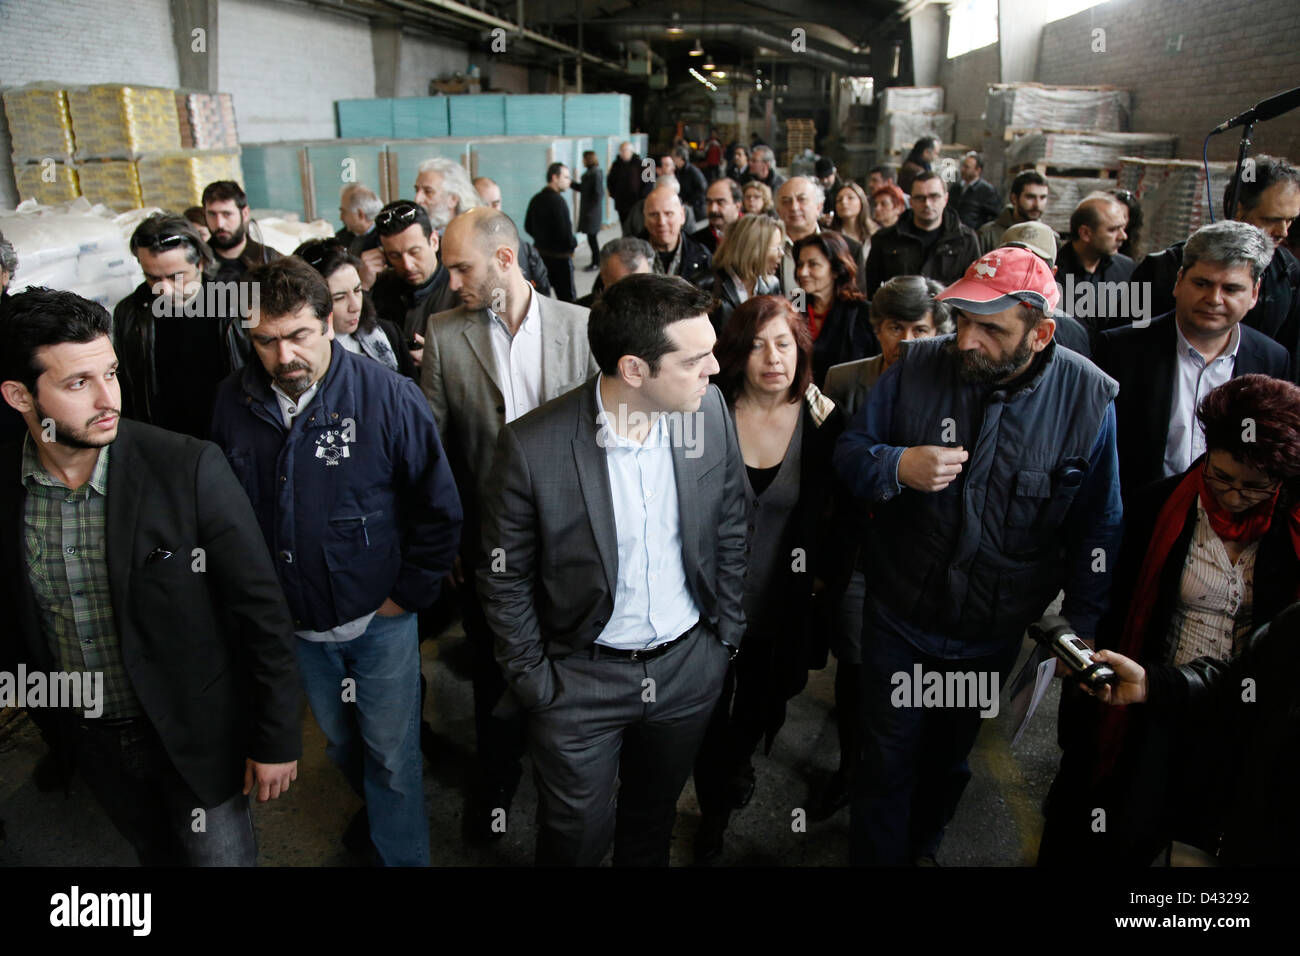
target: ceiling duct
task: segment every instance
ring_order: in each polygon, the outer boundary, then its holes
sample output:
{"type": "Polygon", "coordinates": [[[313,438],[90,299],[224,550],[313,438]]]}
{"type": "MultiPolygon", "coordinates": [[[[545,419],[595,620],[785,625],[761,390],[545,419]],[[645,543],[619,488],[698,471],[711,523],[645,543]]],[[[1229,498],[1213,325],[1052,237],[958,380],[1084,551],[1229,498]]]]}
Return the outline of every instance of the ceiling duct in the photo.
{"type": "MultiPolygon", "coordinates": [[[[700,41],[721,42],[744,48],[764,47],[778,51],[790,51],[791,38],[740,24],[715,23],[711,24],[682,22],[678,24],[686,34],[698,36],[700,41]]],[[[803,52],[781,53],[780,58],[801,61],[846,75],[869,73],[869,61],[865,59],[857,63],[807,46],[803,52]]],[[[602,32],[612,40],[663,39],[664,27],[651,27],[641,24],[612,24],[603,28],[602,32]]]]}

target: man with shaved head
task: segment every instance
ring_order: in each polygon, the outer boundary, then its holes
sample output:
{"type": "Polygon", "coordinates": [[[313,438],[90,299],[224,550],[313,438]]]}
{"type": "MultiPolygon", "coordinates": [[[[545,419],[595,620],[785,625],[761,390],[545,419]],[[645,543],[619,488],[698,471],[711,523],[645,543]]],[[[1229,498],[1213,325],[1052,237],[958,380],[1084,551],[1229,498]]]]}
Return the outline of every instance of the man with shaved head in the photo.
{"type": "MultiPolygon", "coordinates": [[[[1060,248],[1057,259],[1057,282],[1062,286],[1069,304],[1078,299],[1073,290],[1084,285],[1093,285],[1099,290],[1106,288],[1104,283],[1127,283],[1134,270],[1134,261],[1118,251],[1127,235],[1128,210],[1117,198],[1104,193],[1093,193],[1083,199],[1072,213],[1070,221],[1070,240],[1060,248]]],[[[1095,332],[1107,327],[1108,322],[1130,317],[1099,315],[1097,309],[1082,309],[1077,316],[1095,332]]]]}
{"type": "Polygon", "coordinates": [[[710,275],[711,257],[707,250],[684,232],[685,210],[676,190],[661,184],[645,199],[644,209],[646,237],[656,253],[652,267],[656,274],[680,276],[693,284],[710,275]]]}
{"type": "Polygon", "coordinates": [[[503,834],[492,826],[496,810],[508,810],[520,777],[524,738],[521,717],[506,713],[514,708],[511,699],[502,700],[506,686],[493,655],[492,642],[477,595],[474,570],[482,563],[490,567],[493,555],[483,553],[479,536],[481,492],[488,475],[500,427],[588,379],[598,371],[587,343],[587,309],[538,295],[519,270],[519,231],[509,216],[490,208],[477,208],[454,218],[443,236],[442,259],[460,306],[430,317],[426,330],[421,385],[429,402],[463,502],[465,518],[456,583],[461,593],[465,631],[471,646],[479,774],[464,818],[468,838],[489,840],[503,834]],[[501,704],[501,716],[492,715],[501,704]]]}
{"type": "MultiPolygon", "coordinates": [[[[551,295],[552,292],[545,264],[535,246],[521,238],[518,261],[520,269],[532,286],[544,295],[551,295]]],[[[502,210],[502,193],[499,185],[489,177],[482,176],[473,180],[473,184],[483,204],[491,209],[502,210]]]]}

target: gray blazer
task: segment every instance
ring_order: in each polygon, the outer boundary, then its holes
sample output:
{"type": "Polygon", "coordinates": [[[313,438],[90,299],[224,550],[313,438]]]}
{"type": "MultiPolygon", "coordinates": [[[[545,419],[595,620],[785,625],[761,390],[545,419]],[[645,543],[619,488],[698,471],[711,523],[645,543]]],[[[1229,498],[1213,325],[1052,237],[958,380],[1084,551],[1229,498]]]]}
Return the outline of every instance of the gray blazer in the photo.
{"type": "Polygon", "coordinates": [[[846,426],[865,401],[870,391],[882,376],[883,354],[836,365],[829,369],[821,390],[844,412],[846,426]]]}
{"type": "MultiPolygon", "coordinates": [[[[495,636],[495,655],[519,703],[528,711],[548,707],[557,692],[551,659],[587,649],[600,635],[613,610],[618,570],[615,519],[605,450],[598,442],[596,378],[502,428],[488,489],[483,498],[483,553],[492,557],[479,565],[478,586],[486,619],[495,636]]],[[[733,421],[716,386],[710,386],[686,436],[691,442],[673,441],[674,469],[679,508],[683,564],[687,583],[707,628],[723,642],[739,647],[746,627],[742,605],[746,564],[746,513],[743,464],[733,421]]]]}
{"type": "MultiPolygon", "coordinates": [[[[469,310],[462,306],[429,317],[421,368],[421,386],[428,400],[466,510],[466,532],[462,552],[474,556],[477,504],[490,471],[498,433],[505,421],[504,397],[492,349],[490,320],[486,310],[469,310]]],[[[587,342],[588,309],[538,295],[542,338],[542,403],[572,389],[599,371],[587,342]]]]}

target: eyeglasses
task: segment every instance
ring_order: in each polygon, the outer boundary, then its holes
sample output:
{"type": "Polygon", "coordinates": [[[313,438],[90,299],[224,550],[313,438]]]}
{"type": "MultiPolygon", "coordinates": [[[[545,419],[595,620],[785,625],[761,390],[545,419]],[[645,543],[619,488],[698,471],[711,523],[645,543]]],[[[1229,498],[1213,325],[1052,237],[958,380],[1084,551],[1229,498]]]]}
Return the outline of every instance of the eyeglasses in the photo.
{"type": "Polygon", "coordinates": [[[405,203],[381,210],[375,217],[375,223],[378,228],[385,229],[395,223],[411,223],[416,221],[418,213],[418,208],[414,203],[404,202],[405,203]]]}
{"type": "Polygon", "coordinates": [[[1262,488],[1237,485],[1224,479],[1210,474],[1207,467],[1203,465],[1203,474],[1207,484],[1222,492],[1234,491],[1245,500],[1261,501],[1270,497],[1277,491],[1281,482],[1275,482],[1266,488],[1262,488]]]}

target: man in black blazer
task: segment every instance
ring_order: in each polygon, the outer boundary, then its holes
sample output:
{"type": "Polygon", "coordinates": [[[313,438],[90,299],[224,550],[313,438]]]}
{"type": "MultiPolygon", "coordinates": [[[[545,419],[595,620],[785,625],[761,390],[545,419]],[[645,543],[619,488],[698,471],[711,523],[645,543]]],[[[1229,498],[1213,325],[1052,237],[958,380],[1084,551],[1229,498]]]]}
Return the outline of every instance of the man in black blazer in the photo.
{"type": "Polygon", "coordinates": [[[496,655],[517,701],[529,712],[529,736],[539,791],[538,863],[597,866],[613,841],[615,865],[666,865],[676,805],[745,626],[742,601],[747,545],[742,463],[732,420],[709,376],[717,371],[708,295],[676,277],[633,274],[605,292],[591,312],[587,337],[602,374],[502,428],[484,505],[483,554],[479,580],[486,618],[496,637],[496,655]]]}
{"type": "Polygon", "coordinates": [[[1174,291],[1176,309],[1149,322],[1105,331],[1098,337],[1093,361],[1121,384],[1116,404],[1121,483],[1125,500],[1138,489],[1158,479],[1181,473],[1205,450],[1204,437],[1195,419],[1195,408],[1210,390],[1239,375],[1258,373],[1289,379],[1289,356],[1281,346],[1240,322],[1257,300],[1262,275],[1272,256],[1272,245],[1258,228],[1236,221],[1215,223],[1201,228],[1188,240],[1174,291]]]}
{"type": "Polygon", "coordinates": [[[258,800],[275,799],[295,780],[301,739],[290,614],[248,500],[216,445],[120,418],[121,397],[107,311],[71,293],[37,288],[13,297],[0,320],[0,393],[25,419],[28,435],[0,449],[0,601],[12,623],[0,632],[0,671],[66,675],[83,688],[82,699],[28,703],[28,711],[67,763],[75,765],[109,816],[146,864],[253,865],[257,853],[246,796],[256,787],[258,800]]]}

